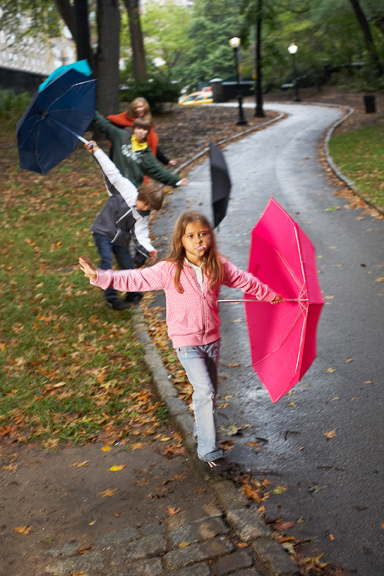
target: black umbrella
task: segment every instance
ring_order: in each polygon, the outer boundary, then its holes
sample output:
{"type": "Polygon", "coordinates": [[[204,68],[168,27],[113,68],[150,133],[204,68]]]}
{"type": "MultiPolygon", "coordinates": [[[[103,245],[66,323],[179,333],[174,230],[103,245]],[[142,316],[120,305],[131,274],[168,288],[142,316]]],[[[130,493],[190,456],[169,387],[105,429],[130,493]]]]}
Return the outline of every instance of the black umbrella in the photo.
{"type": "Polygon", "coordinates": [[[231,186],[231,181],[228,168],[223,154],[219,148],[212,142],[210,142],[210,164],[212,188],[212,204],[214,220],[214,228],[216,228],[224,218],[227,210],[231,186]]]}

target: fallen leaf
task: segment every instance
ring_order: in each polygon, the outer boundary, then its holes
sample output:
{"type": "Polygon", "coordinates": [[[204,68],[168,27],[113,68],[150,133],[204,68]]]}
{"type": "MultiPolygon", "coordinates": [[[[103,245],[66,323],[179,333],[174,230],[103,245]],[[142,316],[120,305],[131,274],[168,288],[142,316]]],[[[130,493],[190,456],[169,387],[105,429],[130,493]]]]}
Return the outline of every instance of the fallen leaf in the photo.
{"type": "Polygon", "coordinates": [[[94,546],[93,545],[92,543],[88,543],[81,546],[76,549],[75,554],[84,554],[90,549],[94,546]]]}
{"type": "Polygon", "coordinates": [[[371,380],[366,381],[364,383],[366,384],[370,384],[374,382],[371,380]]]}
{"type": "Polygon", "coordinates": [[[279,523],[279,528],[283,530],[285,530],[292,527],[294,524],[294,522],[284,522],[280,524],[279,523]]]}
{"type": "Polygon", "coordinates": [[[106,497],[110,497],[114,496],[117,491],[117,489],[108,489],[104,491],[99,493],[100,496],[101,494],[103,498],[106,497]]]}
{"type": "Polygon", "coordinates": [[[252,447],[259,447],[257,448],[261,447],[260,443],[258,442],[250,441],[252,442],[246,442],[246,445],[248,445],[252,447]]]}
{"type": "Polygon", "coordinates": [[[120,471],[126,467],[126,464],[122,465],[115,465],[110,468],[109,471],[114,471],[112,472],[119,471],[120,471]]]}
{"type": "Polygon", "coordinates": [[[332,373],[336,371],[337,370],[333,368],[329,368],[325,370],[327,373],[332,373]]]}
{"type": "Polygon", "coordinates": [[[349,358],[344,362],[348,363],[353,361],[353,358],[349,358]]]}
{"type": "Polygon", "coordinates": [[[241,319],[236,319],[232,321],[233,323],[237,323],[241,322],[241,319]]]}
{"type": "Polygon", "coordinates": [[[330,534],[329,537],[331,540],[334,540],[335,538],[333,534],[330,534]]]}
{"type": "Polygon", "coordinates": [[[169,437],[162,437],[164,438],[160,438],[161,443],[162,442],[165,442],[171,440],[171,438],[169,437]]]}
{"type": "Polygon", "coordinates": [[[239,367],[240,365],[240,363],[232,363],[228,364],[228,367],[239,367]]]}
{"type": "Polygon", "coordinates": [[[135,443],[131,445],[131,450],[133,451],[137,449],[141,449],[145,447],[145,444],[143,443],[135,443]]]}
{"type": "Polygon", "coordinates": [[[94,525],[96,521],[91,521],[93,522],[89,522],[90,527],[91,526],[94,525]]]}
{"type": "Polygon", "coordinates": [[[79,461],[75,462],[75,463],[71,465],[71,467],[75,467],[79,468],[85,466],[86,466],[86,464],[90,461],[86,461],[80,462],[79,461]]]}
{"type": "Polygon", "coordinates": [[[295,401],[294,403],[293,401],[289,403],[288,406],[297,407],[297,404],[296,406],[295,401]]]}
{"type": "Polygon", "coordinates": [[[105,452],[109,452],[111,449],[111,447],[109,446],[104,446],[100,449],[105,452]]]}
{"type": "Polygon", "coordinates": [[[384,277],[380,277],[376,279],[375,282],[383,282],[384,281],[384,277]]]}
{"type": "Polygon", "coordinates": [[[14,531],[20,534],[24,535],[28,534],[31,530],[31,526],[25,525],[27,526],[19,527],[14,528],[14,531]]]}
{"type": "Polygon", "coordinates": [[[180,510],[180,508],[175,508],[169,507],[164,510],[170,515],[176,515],[180,510]]]}
{"type": "Polygon", "coordinates": [[[334,438],[337,434],[336,435],[336,430],[336,429],[329,432],[322,434],[328,439],[334,438]]]}
{"type": "Polygon", "coordinates": [[[188,542],[183,542],[179,544],[179,548],[184,548],[189,546],[191,544],[188,542]]]}
{"type": "Polygon", "coordinates": [[[237,543],[237,546],[240,548],[244,548],[248,547],[248,544],[244,542],[241,542],[237,543]]]}

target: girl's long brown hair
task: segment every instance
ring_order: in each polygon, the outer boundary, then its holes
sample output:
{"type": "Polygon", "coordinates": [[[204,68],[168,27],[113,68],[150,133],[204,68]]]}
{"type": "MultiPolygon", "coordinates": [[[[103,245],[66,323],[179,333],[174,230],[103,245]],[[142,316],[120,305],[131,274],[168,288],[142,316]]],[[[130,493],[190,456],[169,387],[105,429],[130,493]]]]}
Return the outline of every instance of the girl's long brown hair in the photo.
{"type": "Polygon", "coordinates": [[[136,117],[135,111],[138,104],[143,104],[145,109],[143,118],[144,119],[151,124],[152,122],[152,117],[149,104],[147,100],[143,97],[137,97],[132,101],[130,106],[131,110],[132,116],[136,117]]]}
{"type": "Polygon", "coordinates": [[[197,211],[185,211],[179,217],[175,225],[172,236],[171,245],[171,253],[164,259],[177,264],[174,280],[176,290],[180,293],[184,292],[180,282],[181,273],[186,255],[182,241],[187,225],[195,222],[199,222],[209,230],[211,238],[209,252],[204,255],[205,261],[204,272],[210,284],[210,289],[214,288],[216,284],[222,284],[224,277],[224,265],[220,257],[217,247],[213,230],[207,218],[201,213],[197,211]]]}

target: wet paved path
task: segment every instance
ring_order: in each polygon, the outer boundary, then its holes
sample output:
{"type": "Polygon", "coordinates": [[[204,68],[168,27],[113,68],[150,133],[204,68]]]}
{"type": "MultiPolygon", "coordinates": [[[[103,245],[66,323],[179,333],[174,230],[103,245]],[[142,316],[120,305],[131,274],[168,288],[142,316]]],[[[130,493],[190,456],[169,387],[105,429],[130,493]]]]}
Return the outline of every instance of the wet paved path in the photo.
{"type": "MultiPolygon", "coordinates": [[[[345,199],[334,195],[336,189],[318,160],[319,143],[329,127],[342,116],[340,109],[306,105],[268,104],[269,108],[288,113],[288,118],[226,147],[224,152],[230,169],[233,185],[228,214],[218,230],[219,249],[240,267],[247,268],[250,232],[272,195],[285,208],[310,237],[316,249],[320,282],[325,301],[318,333],[318,359],[290,395],[273,404],[251,368],[242,304],[221,304],[222,334],[220,373],[223,378],[220,390],[218,423],[222,428],[222,437],[236,441],[229,457],[251,471],[265,473],[273,481],[289,489],[265,502],[268,518],[281,517],[296,524],[286,533],[297,538],[316,538],[307,544],[307,553],[324,552],[323,561],[330,561],[359,576],[378,576],[384,569],[384,509],[382,456],[384,443],[383,423],[383,283],[378,280],[384,276],[383,222],[349,207],[345,199]],[[241,436],[225,436],[225,429],[229,424],[250,425],[241,436]],[[262,448],[257,451],[245,443],[262,437],[262,448]],[[334,430],[337,434],[329,441],[323,434],[334,430]],[[240,367],[231,368],[227,365],[238,362],[240,367]]],[[[189,173],[190,185],[169,197],[166,214],[156,220],[153,232],[158,248],[166,249],[171,228],[179,213],[188,206],[211,214],[209,164],[205,162],[189,173]]],[[[235,297],[236,291],[223,288],[221,297],[235,297]]]]}

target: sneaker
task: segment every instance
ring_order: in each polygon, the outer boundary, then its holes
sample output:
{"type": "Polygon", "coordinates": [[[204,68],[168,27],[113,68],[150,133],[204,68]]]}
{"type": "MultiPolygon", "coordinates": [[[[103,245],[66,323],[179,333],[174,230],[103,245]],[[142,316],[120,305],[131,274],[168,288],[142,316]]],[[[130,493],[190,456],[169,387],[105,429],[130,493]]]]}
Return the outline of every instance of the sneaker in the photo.
{"type": "Polygon", "coordinates": [[[222,457],[218,459],[210,462],[207,462],[208,467],[211,472],[216,475],[224,475],[228,473],[231,469],[232,465],[223,457],[222,457]]]}
{"type": "Polygon", "coordinates": [[[123,310],[129,308],[131,303],[129,301],[117,299],[112,299],[114,300],[108,300],[107,303],[108,306],[115,310],[123,310]]]}
{"type": "Polygon", "coordinates": [[[127,293],[125,298],[125,302],[130,303],[137,303],[141,301],[143,296],[142,297],[142,293],[138,292],[133,292],[131,293],[127,293]]]}

